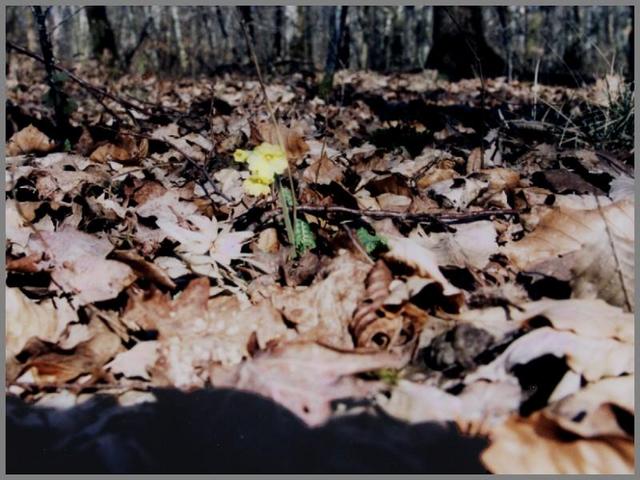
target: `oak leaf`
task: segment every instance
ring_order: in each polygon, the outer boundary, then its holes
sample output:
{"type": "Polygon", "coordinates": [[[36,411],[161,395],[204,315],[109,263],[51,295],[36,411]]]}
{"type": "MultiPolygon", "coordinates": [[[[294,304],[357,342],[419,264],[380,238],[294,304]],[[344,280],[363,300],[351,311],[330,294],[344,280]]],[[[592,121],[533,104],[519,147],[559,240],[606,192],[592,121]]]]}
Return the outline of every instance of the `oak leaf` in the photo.
{"type": "Polygon", "coordinates": [[[18,132],[10,138],[6,148],[6,152],[7,156],[12,156],[33,153],[45,153],[51,151],[55,146],[55,142],[51,140],[43,133],[31,124],[18,132]]]}

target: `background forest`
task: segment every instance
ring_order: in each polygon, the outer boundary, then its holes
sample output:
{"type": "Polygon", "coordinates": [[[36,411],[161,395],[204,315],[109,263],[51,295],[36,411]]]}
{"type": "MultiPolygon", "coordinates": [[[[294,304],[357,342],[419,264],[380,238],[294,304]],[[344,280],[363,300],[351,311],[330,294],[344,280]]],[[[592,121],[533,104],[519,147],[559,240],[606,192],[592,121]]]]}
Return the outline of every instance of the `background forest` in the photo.
{"type": "MultiPolygon", "coordinates": [[[[56,5],[50,8],[47,23],[56,57],[65,62],[77,61],[108,52],[113,64],[132,73],[211,74],[251,67],[238,17],[246,21],[259,60],[272,72],[282,73],[325,68],[333,43],[338,43],[334,61],[338,68],[404,71],[441,66],[435,55],[440,43],[455,55],[467,60],[466,45],[458,46],[447,41],[448,31],[468,30],[473,43],[486,41],[488,45],[502,60],[491,73],[506,75],[510,78],[532,79],[537,67],[540,80],[569,84],[591,79],[612,71],[628,73],[632,50],[632,6],[570,7],[538,6],[462,7],[400,6],[378,7],[344,6],[317,6],[230,7],[96,6],[80,6],[56,5]]],[[[37,31],[28,6],[7,8],[7,39],[38,51],[37,31]]],[[[468,72],[444,71],[454,78],[468,72]]]]}

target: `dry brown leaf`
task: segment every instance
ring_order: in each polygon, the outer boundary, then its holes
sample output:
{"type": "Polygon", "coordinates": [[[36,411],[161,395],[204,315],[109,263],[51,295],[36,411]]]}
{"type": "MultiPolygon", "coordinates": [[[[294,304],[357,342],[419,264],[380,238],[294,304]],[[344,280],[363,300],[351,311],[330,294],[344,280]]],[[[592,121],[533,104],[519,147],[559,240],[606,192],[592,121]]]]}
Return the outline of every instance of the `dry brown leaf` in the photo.
{"type": "Polygon", "coordinates": [[[117,260],[126,264],[133,268],[137,274],[154,282],[159,285],[172,289],[176,288],[176,285],[167,273],[162,268],[155,264],[148,261],[134,250],[115,250],[113,253],[113,257],[117,260]]]}
{"type": "Polygon", "coordinates": [[[622,377],[606,378],[590,384],[577,392],[564,398],[543,410],[543,414],[554,421],[564,429],[582,437],[587,438],[602,436],[616,436],[633,439],[632,420],[634,413],[634,375],[627,375],[622,377]],[[622,428],[620,422],[627,420],[626,430],[622,428]],[[627,414],[627,418],[620,414],[621,410],[627,414]]]}
{"type": "Polygon", "coordinates": [[[423,277],[430,278],[434,280],[442,286],[444,296],[460,297],[461,291],[450,283],[444,276],[438,267],[437,258],[431,251],[419,244],[416,240],[402,237],[388,237],[387,240],[389,250],[385,255],[386,259],[406,264],[415,270],[417,274],[423,277]]]}
{"type": "Polygon", "coordinates": [[[253,306],[242,305],[236,297],[224,296],[209,300],[209,282],[206,278],[194,279],[175,300],[156,291],[149,299],[134,293],[131,297],[122,320],[131,329],[158,330],[159,357],[151,376],[156,383],[173,385],[181,388],[202,387],[207,380],[206,371],[213,362],[232,366],[250,355],[253,344],[260,349],[264,349],[270,341],[286,337],[289,332],[277,311],[267,301],[253,306]]]}
{"type": "Polygon", "coordinates": [[[491,433],[491,445],[481,454],[481,460],[491,472],[499,474],[632,474],[634,470],[634,448],[633,441],[612,437],[600,437],[588,439],[569,437],[561,432],[554,422],[544,418],[539,412],[527,418],[515,416],[491,433]]]}
{"type": "Polygon", "coordinates": [[[330,401],[337,399],[351,397],[362,397],[380,388],[379,384],[356,379],[350,375],[357,373],[375,370],[386,367],[391,368],[401,368],[408,360],[407,356],[385,352],[375,353],[363,353],[339,351],[311,343],[294,343],[266,352],[262,352],[253,359],[231,369],[213,368],[211,374],[212,384],[217,387],[230,387],[253,392],[270,398],[291,410],[311,426],[320,425],[328,419],[331,413],[330,401]]]}
{"type": "Polygon", "coordinates": [[[123,163],[135,162],[147,156],[148,150],[148,141],[145,137],[138,142],[131,136],[124,135],[115,143],[109,143],[99,147],[90,155],[90,159],[95,162],[104,163],[111,161],[123,163]]]}
{"type": "Polygon", "coordinates": [[[467,163],[466,173],[468,174],[479,171],[483,168],[483,148],[477,147],[471,151],[468,158],[467,163]]]}
{"type": "Polygon", "coordinates": [[[323,155],[305,169],[303,173],[303,179],[309,183],[313,183],[327,185],[334,181],[337,182],[341,182],[344,175],[344,168],[338,164],[332,161],[325,155],[323,155]]]}
{"type": "Polygon", "coordinates": [[[68,292],[76,295],[76,299],[80,305],[110,299],[116,297],[120,291],[135,280],[135,274],[129,266],[115,260],[108,260],[104,258],[113,248],[109,241],[71,228],[65,228],[55,232],[40,232],[31,236],[28,246],[28,251],[45,255],[45,259],[39,264],[41,269],[52,269],[51,276],[57,286],[68,292]]]}
{"type": "Polygon", "coordinates": [[[359,260],[350,253],[342,252],[326,269],[324,279],[307,287],[274,289],[269,295],[272,303],[289,321],[296,325],[296,329],[303,338],[310,340],[318,340],[335,347],[352,348],[353,343],[347,328],[352,316],[365,292],[365,279],[371,267],[369,263],[359,260]]]}
{"type": "Polygon", "coordinates": [[[274,228],[268,228],[261,231],[256,242],[256,247],[260,252],[269,253],[276,253],[280,249],[280,245],[277,234],[277,230],[274,228]]]}
{"type": "Polygon", "coordinates": [[[393,340],[399,333],[402,326],[402,319],[398,316],[387,317],[381,309],[390,292],[389,286],[394,277],[382,259],[378,260],[368,273],[365,280],[366,290],[366,296],[359,304],[350,323],[350,330],[358,347],[385,347],[391,344],[393,340]]]}
{"type": "Polygon", "coordinates": [[[609,338],[595,338],[583,337],[570,332],[555,330],[549,327],[543,327],[534,330],[515,340],[504,352],[488,365],[483,365],[465,378],[465,383],[471,383],[479,379],[483,379],[495,381],[507,379],[515,366],[525,364],[544,355],[553,355],[559,358],[565,357],[569,368],[589,381],[595,381],[605,377],[621,375],[634,372],[634,344],[623,343],[609,338]]]}
{"type": "Polygon", "coordinates": [[[633,308],[635,279],[634,270],[635,253],[634,248],[634,204],[632,199],[626,199],[607,206],[590,210],[570,210],[557,208],[550,211],[542,218],[535,230],[520,241],[512,243],[504,247],[503,251],[520,269],[543,271],[550,274],[559,269],[569,271],[575,296],[581,298],[597,296],[615,305],[633,308]]]}
{"type": "Polygon", "coordinates": [[[284,144],[289,160],[296,161],[302,158],[309,148],[304,139],[304,133],[300,127],[291,128],[280,126],[276,129],[275,125],[271,122],[264,122],[257,125],[258,135],[263,141],[276,145],[280,145],[280,138],[284,144]]]}
{"type": "Polygon", "coordinates": [[[68,324],[77,320],[77,314],[66,301],[61,299],[47,300],[37,303],[27,297],[17,288],[6,288],[5,295],[6,304],[5,355],[7,360],[20,353],[29,340],[34,337],[51,342],[56,342],[68,324]]]}
{"type": "Polygon", "coordinates": [[[6,152],[7,156],[12,156],[33,153],[45,153],[51,151],[55,146],[55,142],[51,140],[43,133],[31,124],[12,136],[6,146],[6,152]]]}
{"type": "Polygon", "coordinates": [[[100,321],[92,320],[89,325],[91,339],[76,345],[72,352],[51,351],[36,356],[28,360],[24,368],[37,384],[60,384],[68,382],[88,373],[95,380],[102,375],[101,368],[123,348],[119,337],[110,330],[100,321]]]}

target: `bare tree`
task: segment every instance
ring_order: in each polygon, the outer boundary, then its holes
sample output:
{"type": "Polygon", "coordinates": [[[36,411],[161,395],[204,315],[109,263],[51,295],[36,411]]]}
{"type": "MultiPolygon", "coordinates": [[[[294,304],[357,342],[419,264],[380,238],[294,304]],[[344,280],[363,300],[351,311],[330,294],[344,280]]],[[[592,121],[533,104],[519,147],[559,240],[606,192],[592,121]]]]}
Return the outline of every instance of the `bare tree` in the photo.
{"type": "Polygon", "coordinates": [[[118,60],[119,56],[114,33],[108,18],[105,6],[87,6],[85,10],[88,22],[91,37],[92,53],[95,58],[102,58],[106,50],[110,55],[108,61],[112,65],[118,60]]]}
{"type": "Polygon", "coordinates": [[[482,9],[478,7],[457,7],[434,7],[433,34],[433,44],[426,62],[426,67],[438,70],[453,79],[468,78],[480,75],[489,77],[503,74],[505,65],[503,60],[487,43],[484,36],[482,9]]]}
{"type": "Polygon", "coordinates": [[[320,93],[323,97],[327,97],[330,93],[333,87],[333,79],[335,72],[338,59],[339,47],[343,38],[348,10],[348,6],[336,6],[331,7],[330,20],[332,27],[332,34],[330,40],[329,47],[326,60],[324,77],[320,87],[320,93]]]}

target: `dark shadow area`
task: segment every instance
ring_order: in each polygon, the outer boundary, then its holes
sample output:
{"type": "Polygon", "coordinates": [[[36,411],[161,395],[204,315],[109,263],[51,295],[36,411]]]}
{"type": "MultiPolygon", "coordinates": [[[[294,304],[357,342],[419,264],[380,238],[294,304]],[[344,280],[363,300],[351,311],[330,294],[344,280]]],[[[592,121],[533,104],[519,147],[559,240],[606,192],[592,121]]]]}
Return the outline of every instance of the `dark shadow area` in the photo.
{"type": "Polygon", "coordinates": [[[7,473],[346,473],[485,473],[478,456],[487,443],[484,439],[461,436],[453,425],[421,424],[411,426],[388,417],[362,414],[336,419],[319,428],[309,428],[289,411],[271,401],[255,395],[231,390],[206,390],[188,394],[174,390],[155,390],[157,402],[121,408],[111,397],[97,398],[68,410],[33,407],[14,397],[7,397],[7,473]]]}

